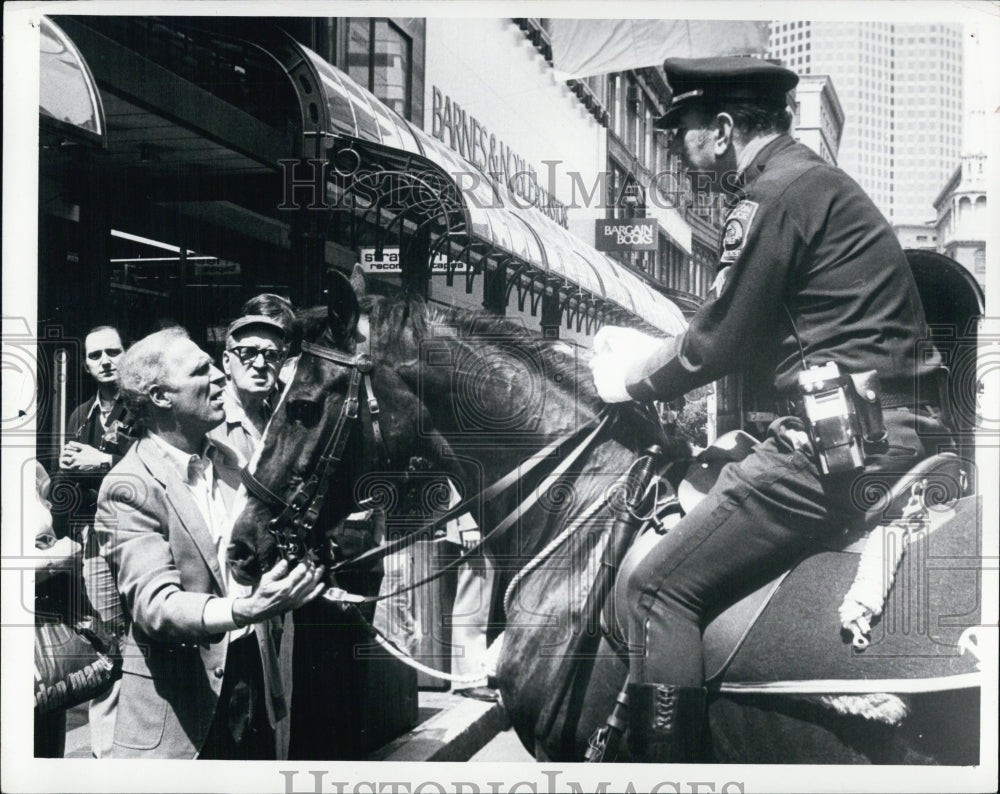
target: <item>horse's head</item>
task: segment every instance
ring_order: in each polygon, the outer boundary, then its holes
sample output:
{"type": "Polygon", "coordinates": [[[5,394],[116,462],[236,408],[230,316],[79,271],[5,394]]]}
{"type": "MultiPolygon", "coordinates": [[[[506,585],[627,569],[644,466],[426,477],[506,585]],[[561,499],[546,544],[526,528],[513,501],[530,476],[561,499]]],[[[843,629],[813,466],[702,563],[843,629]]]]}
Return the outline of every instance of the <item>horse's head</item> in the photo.
{"type": "Polygon", "coordinates": [[[244,475],[246,501],[233,527],[229,562],[238,581],[254,582],[283,555],[297,558],[312,550],[329,564],[324,533],[370,497],[378,497],[378,488],[369,485],[370,494],[357,493],[357,485],[371,472],[403,469],[399,451],[413,449],[415,398],[389,362],[373,359],[367,331],[367,317],[362,315],[359,285],[331,271],[326,310],[309,310],[300,317],[303,333],[302,352],[292,377],[275,409],[255,457],[244,475]]]}
{"type": "Polygon", "coordinates": [[[468,496],[521,463],[553,437],[568,434],[595,414],[599,406],[587,369],[568,345],[540,340],[506,320],[458,309],[434,309],[418,298],[366,298],[343,276],[333,273],[326,312],[311,312],[303,327],[303,351],[290,384],[286,388],[245,476],[247,501],[234,526],[229,558],[234,573],[242,581],[254,581],[283,554],[300,555],[312,548],[328,563],[326,532],[364,505],[384,509],[392,532],[394,515],[401,531],[410,528],[404,517],[448,508],[449,489],[441,483],[446,475],[468,496]]]}

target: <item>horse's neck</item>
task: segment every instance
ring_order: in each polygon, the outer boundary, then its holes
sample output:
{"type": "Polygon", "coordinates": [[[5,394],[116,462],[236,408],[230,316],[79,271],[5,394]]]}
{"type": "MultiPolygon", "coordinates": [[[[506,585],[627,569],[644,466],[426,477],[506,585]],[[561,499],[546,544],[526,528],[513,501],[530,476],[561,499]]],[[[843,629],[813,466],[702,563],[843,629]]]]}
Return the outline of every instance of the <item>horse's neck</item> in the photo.
{"type": "MultiPolygon", "coordinates": [[[[572,448],[564,449],[544,462],[529,476],[519,479],[515,487],[482,505],[484,512],[481,518],[485,532],[504,522],[509,523],[513,529],[495,538],[490,544],[491,552],[510,560],[519,559],[525,563],[574,525],[600,512],[603,505],[627,473],[635,458],[634,452],[617,438],[605,436],[581,451],[567,470],[559,472],[554,470],[578,450],[572,448]]],[[[486,484],[496,482],[507,473],[524,463],[527,456],[525,450],[514,450],[512,455],[491,455],[482,460],[483,474],[486,484]]]]}

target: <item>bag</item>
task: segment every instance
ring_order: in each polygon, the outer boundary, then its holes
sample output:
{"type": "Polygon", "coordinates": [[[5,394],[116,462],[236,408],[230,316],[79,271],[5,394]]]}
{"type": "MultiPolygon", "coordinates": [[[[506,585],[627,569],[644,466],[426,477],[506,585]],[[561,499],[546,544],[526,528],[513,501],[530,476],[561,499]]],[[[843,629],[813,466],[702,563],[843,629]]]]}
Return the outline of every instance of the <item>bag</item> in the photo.
{"type": "Polygon", "coordinates": [[[74,627],[63,621],[38,623],[35,628],[34,660],[35,664],[34,686],[35,698],[35,713],[39,715],[70,708],[94,698],[110,688],[114,681],[121,677],[121,657],[116,640],[103,640],[83,623],[74,627]]]}

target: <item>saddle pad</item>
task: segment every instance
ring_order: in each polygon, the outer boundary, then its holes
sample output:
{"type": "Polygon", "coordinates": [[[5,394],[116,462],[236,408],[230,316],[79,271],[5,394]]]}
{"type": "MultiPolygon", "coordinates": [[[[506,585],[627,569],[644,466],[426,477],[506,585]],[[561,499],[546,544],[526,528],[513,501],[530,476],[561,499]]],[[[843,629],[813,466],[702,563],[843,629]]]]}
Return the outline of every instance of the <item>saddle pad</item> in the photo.
{"type": "Polygon", "coordinates": [[[881,618],[873,624],[870,647],[860,652],[852,647],[849,633],[839,631],[838,607],[855,577],[859,554],[842,551],[825,551],[804,560],[779,583],[761,589],[720,616],[705,632],[706,670],[714,684],[831,680],[926,679],[928,689],[942,688],[930,679],[977,673],[975,659],[969,654],[961,655],[955,646],[964,629],[980,623],[980,504],[974,496],[958,501],[954,511],[938,528],[908,546],[881,618]]]}
{"type": "Polygon", "coordinates": [[[735,656],[749,633],[779,587],[787,574],[785,574],[762,587],[727,609],[712,621],[703,632],[703,654],[705,677],[706,681],[712,681],[721,676],[735,656]]]}

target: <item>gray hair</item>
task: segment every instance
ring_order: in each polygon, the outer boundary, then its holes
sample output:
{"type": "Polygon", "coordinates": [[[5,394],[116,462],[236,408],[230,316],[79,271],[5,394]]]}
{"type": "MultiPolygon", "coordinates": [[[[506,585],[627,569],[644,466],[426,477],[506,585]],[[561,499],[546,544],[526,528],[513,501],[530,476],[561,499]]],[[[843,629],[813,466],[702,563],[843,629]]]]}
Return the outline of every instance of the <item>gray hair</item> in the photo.
{"type": "Polygon", "coordinates": [[[175,326],[158,331],[145,337],[137,342],[123,354],[118,363],[118,390],[137,420],[145,425],[150,417],[150,404],[149,389],[152,385],[163,382],[167,375],[165,364],[165,354],[172,342],[179,338],[190,338],[185,329],[175,326]]]}

